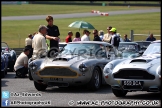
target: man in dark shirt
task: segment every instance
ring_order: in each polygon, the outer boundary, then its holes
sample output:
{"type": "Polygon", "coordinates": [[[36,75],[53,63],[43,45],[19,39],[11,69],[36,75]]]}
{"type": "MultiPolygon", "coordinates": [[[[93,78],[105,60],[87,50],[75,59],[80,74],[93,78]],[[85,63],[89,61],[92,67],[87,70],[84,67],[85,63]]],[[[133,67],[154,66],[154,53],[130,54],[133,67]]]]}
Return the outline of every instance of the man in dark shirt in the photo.
{"type": "Polygon", "coordinates": [[[59,46],[59,41],[58,43],[60,34],[58,26],[54,25],[53,24],[53,17],[51,16],[47,16],[46,21],[48,22],[47,29],[48,27],[47,32],[46,38],[50,40],[50,49],[53,48],[54,48],[56,52],[58,52],[59,46]]]}
{"type": "Polygon", "coordinates": [[[101,41],[100,37],[98,35],[98,30],[95,29],[94,31],[93,29],[93,33],[94,37],[93,41],[101,41]]]}
{"type": "Polygon", "coordinates": [[[67,44],[68,43],[73,41],[72,40],[73,33],[74,32],[70,31],[69,30],[68,35],[65,40],[67,44]]]}
{"type": "Polygon", "coordinates": [[[155,41],[156,39],[153,35],[153,33],[149,34],[151,35],[145,40],[148,41],[155,41]]]}
{"type": "Polygon", "coordinates": [[[132,42],[127,38],[127,34],[125,34],[124,37],[124,42],[132,42]]]}

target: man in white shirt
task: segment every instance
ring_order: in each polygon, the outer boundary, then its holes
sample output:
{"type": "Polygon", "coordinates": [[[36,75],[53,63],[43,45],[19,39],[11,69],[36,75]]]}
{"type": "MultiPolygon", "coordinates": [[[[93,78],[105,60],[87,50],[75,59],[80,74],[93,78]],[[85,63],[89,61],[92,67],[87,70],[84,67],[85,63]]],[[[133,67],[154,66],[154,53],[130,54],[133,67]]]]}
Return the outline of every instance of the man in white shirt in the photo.
{"type": "Polygon", "coordinates": [[[81,41],[90,41],[90,37],[89,36],[91,32],[89,32],[89,31],[85,29],[83,32],[84,35],[81,37],[81,41]]]}
{"type": "Polygon", "coordinates": [[[24,51],[20,54],[16,60],[14,67],[14,72],[15,70],[16,74],[15,78],[19,77],[22,78],[26,77],[26,75],[28,72],[28,56],[30,52],[30,48],[26,47],[25,47],[24,51]]]}
{"type": "Polygon", "coordinates": [[[46,54],[47,50],[46,39],[45,37],[47,33],[47,27],[44,25],[40,25],[38,30],[38,34],[35,35],[32,42],[33,54],[32,59],[36,59],[36,58],[40,57],[40,55],[46,54]]]}

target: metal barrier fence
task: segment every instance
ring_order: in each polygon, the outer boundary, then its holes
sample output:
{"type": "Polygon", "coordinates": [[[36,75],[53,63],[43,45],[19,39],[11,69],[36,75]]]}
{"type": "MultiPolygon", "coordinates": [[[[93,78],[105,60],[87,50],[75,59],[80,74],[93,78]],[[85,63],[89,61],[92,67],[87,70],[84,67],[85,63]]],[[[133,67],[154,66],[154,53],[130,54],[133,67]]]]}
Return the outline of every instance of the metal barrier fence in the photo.
{"type": "MultiPolygon", "coordinates": [[[[131,41],[134,41],[134,36],[149,36],[150,33],[146,34],[134,34],[134,31],[132,29],[130,32],[130,37],[131,41]]],[[[153,35],[156,37],[162,36],[160,35],[153,35]]]]}

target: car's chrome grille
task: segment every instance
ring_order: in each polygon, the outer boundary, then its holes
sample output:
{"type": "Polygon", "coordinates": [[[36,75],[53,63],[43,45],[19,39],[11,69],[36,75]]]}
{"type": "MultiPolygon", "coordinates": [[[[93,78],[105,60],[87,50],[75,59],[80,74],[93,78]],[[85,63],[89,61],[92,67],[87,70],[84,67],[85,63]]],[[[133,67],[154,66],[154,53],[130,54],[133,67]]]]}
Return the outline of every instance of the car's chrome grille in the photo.
{"type": "Polygon", "coordinates": [[[121,69],[123,70],[120,70],[117,72],[113,74],[114,78],[129,79],[140,79],[151,80],[155,79],[155,76],[151,74],[150,75],[147,71],[143,70],[136,70],[130,69],[132,70],[128,69],[130,70],[126,69],[121,69]]]}
{"type": "Polygon", "coordinates": [[[39,71],[39,74],[43,76],[77,76],[77,73],[73,71],[68,68],[64,67],[58,67],[60,68],[56,67],[49,67],[45,68],[43,70],[39,71]]]}

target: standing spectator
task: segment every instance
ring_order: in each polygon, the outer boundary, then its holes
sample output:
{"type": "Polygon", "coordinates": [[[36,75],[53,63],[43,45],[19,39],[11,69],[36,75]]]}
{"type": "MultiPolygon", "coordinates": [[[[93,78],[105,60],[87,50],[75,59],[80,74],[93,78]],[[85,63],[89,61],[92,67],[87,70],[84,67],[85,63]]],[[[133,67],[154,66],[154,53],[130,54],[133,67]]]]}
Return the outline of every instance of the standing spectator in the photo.
{"type": "Polygon", "coordinates": [[[25,46],[32,46],[32,34],[30,34],[29,33],[28,38],[25,39],[25,46]]]}
{"type": "Polygon", "coordinates": [[[73,33],[74,32],[70,31],[69,30],[68,35],[65,40],[67,44],[68,43],[73,41],[72,40],[73,33]]]}
{"type": "Polygon", "coordinates": [[[116,35],[116,30],[117,32],[116,28],[112,28],[110,31],[112,35],[111,43],[116,49],[117,50],[119,45],[120,39],[118,35],[116,35]]]}
{"type": "Polygon", "coordinates": [[[112,26],[111,26],[107,27],[107,29],[108,33],[104,34],[103,41],[105,42],[112,43],[110,42],[111,40],[112,35],[110,31],[112,28],[112,26]]]}
{"type": "Polygon", "coordinates": [[[89,36],[91,32],[89,32],[89,31],[85,29],[83,32],[84,35],[81,37],[81,41],[90,41],[90,37],[89,36]]]}
{"type": "Polygon", "coordinates": [[[27,73],[28,73],[28,56],[30,52],[30,49],[27,47],[25,47],[23,51],[18,57],[16,60],[14,67],[14,72],[15,70],[16,74],[15,78],[20,77],[21,78],[25,78],[27,73]]]}
{"type": "Polygon", "coordinates": [[[77,41],[81,41],[80,34],[79,32],[76,32],[75,37],[73,40],[73,42],[77,41]]]}
{"type": "Polygon", "coordinates": [[[146,41],[155,41],[156,39],[153,35],[153,33],[151,33],[149,37],[147,37],[146,41]]]}
{"type": "Polygon", "coordinates": [[[99,31],[99,36],[101,40],[102,41],[103,41],[104,33],[104,31],[102,30],[99,31]]]}
{"type": "Polygon", "coordinates": [[[100,37],[98,35],[98,30],[95,29],[94,31],[93,29],[93,33],[94,37],[93,41],[101,41],[100,37]]]}
{"type": "Polygon", "coordinates": [[[52,47],[54,51],[57,52],[58,52],[59,48],[59,38],[60,34],[58,26],[54,25],[53,22],[54,21],[52,16],[47,16],[46,18],[47,24],[48,22],[47,29],[48,27],[47,32],[46,38],[50,40],[49,44],[50,42],[50,46],[49,46],[51,50],[52,47]]]}
{"type": "Polygon", "coordinates": [[[32,34],[30,34],[29,33],[28,38],[25,39],[25,47],[31,48],[29,49],[31,50],[29,56],[28,54],[28,58],[31,58],[32,56],[33,51],[32,44],[32,34]]]}
{"type": "Polygon", "coordinates": [[[35,35],[32,42],[33,51],[33,55],[32,59],[36,59],[39,55],[39,53],[42,54],[44,54],[47,50],[46,40],[45,37],[47,33],[47,27],[44,25],[40,25],[38,31],[39,31],[38,34],[35,35]]]}
{"type": "Polygon", "coordinates": [[[124,42],[132,42],[127,38],[127,34],[125,34],[124,37],[124,42]]]}

